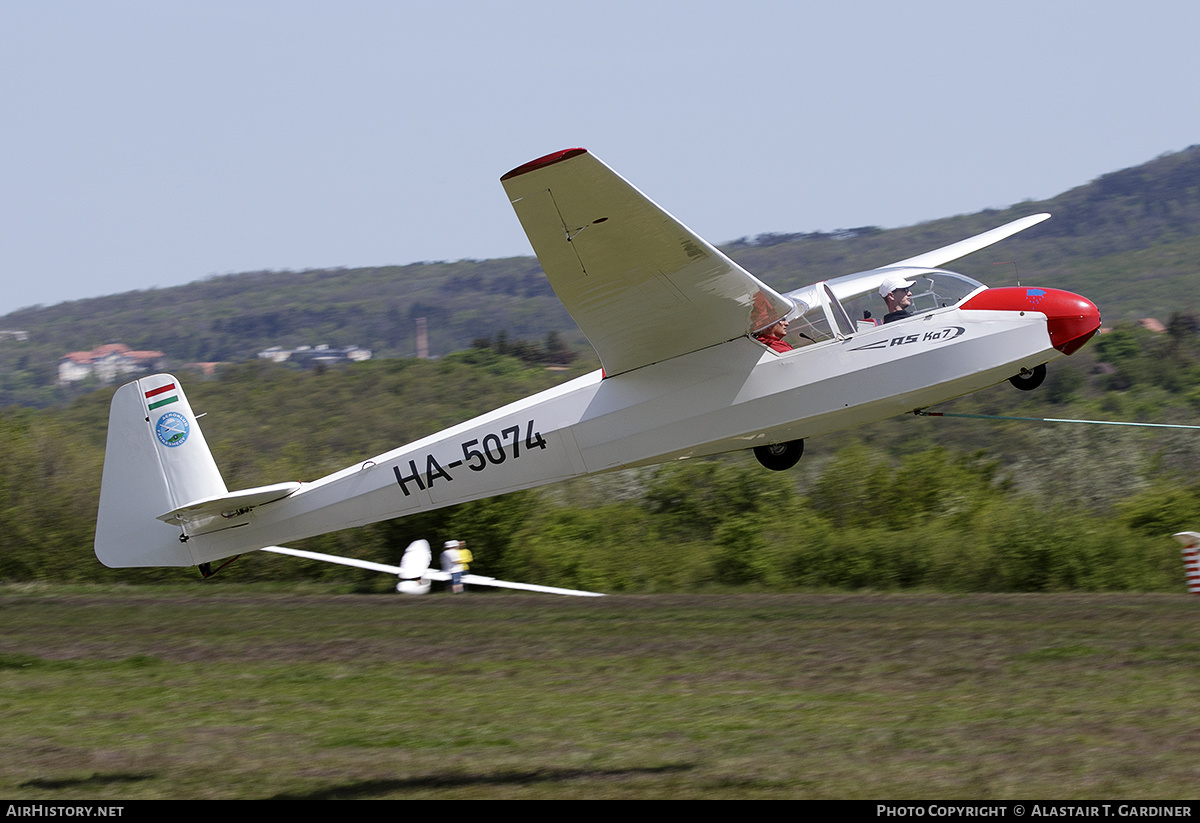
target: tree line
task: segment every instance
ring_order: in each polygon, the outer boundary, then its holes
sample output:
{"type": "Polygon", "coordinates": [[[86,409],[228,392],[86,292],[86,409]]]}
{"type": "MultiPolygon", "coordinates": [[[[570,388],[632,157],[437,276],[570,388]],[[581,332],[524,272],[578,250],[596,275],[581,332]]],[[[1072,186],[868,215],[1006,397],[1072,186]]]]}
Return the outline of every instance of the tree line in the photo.
{"type": "MultiPolygon", "coordinates": [[[[1200,480],[1193,476],[1196,434],[1053,431],[1021,424],[955,423],[908,417],[821,439],[790,472],[768,472],[745,453],[584,478],[301,541],[297,547],[395,564],[411,539],[467,539],[480,573],[553,585],[630,592],[754,589],[1004,591],[1121,590],[1182,591],[1182,570],[1172,532],[1200,529],[1200,480]]],[[[213,379],[181,375],[230,489],[295,479],[310,480],[575,376],[586,366],[550,372],[492,348],[477,348],[437,361],[374,361],[314,374],[258,362],[224,369],[213,379]]],[[[92,541],[111,388],[45,410],[8,407],[0,412],[0,580],[148,582],[196,579],[196,570],[106,570],[93,558],[92,541]]],[[[1059,361],[1042,391],[1026,394],[1004,386],[957,401],[955,409],[1019,414],[1050,405],[1064,417],[1119,411],[1160,420],[1195,415],[1194,384],[1166,379],[1148,367],[1167,360],[1180,369],[1197,367],[1196,341],[1129,327],[1094,349],[1089,359],[1059,361]],[[1056,374],[1068,387],[1051,391],[1056,374]]],[[[323,580],[363,590],[385,590],[394,583],[386,575],[252,552],[221,573],[221,580],[323,580]]]]}

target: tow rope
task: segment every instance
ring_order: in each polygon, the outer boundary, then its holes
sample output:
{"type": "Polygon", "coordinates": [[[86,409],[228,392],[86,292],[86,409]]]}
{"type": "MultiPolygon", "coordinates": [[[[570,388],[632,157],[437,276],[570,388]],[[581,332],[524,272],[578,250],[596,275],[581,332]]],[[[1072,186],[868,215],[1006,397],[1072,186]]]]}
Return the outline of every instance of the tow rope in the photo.
{"type": "Polygon", "coordinates": [[[946,417],[972,419],[1010,420],[1035,422],[1058,423],[1070,423],[1138,427],[1183,429],[1198,430],[1200,426],[1195,425],[1167,424],[1072,419],[1019,417],[976,414],[967,414],[936,412],[932,412],[921,409],[917,409],[912,412],[915,416],[937,417],[946,417]]]}

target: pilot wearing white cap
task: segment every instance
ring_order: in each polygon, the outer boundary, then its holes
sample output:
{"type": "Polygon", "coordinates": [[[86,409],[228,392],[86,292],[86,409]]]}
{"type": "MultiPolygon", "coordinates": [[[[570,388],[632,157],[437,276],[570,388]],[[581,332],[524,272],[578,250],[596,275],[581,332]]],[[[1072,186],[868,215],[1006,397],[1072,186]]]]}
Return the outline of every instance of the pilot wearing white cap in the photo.
{"type": "Polygon", "coordinates": [[[898,276],[891,276],[884,280],[879,289],[879,293],[887,306],[888,312],[883,318],[883,323],[887,323],[912,316],[907,309],[911,304],[911,294],[910,290],[914,283],[898,276]]]}

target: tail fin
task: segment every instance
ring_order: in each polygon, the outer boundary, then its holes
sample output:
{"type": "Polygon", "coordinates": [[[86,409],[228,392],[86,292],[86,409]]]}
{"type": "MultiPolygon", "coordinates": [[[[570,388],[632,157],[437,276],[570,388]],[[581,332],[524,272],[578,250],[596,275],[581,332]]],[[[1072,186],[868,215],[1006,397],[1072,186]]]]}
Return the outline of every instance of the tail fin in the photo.
{"type": "Polygon", "coordinates": [[[158,518],[196,500],[226,496],[228,492],[180,383],[173,375],[161,374],[140,379],[119,388],[112,400],[96,530],[95,553],[100,562],[109,567],[188,566],[196,564],[185,542],[180,541],[180,528],[158,518]]]}

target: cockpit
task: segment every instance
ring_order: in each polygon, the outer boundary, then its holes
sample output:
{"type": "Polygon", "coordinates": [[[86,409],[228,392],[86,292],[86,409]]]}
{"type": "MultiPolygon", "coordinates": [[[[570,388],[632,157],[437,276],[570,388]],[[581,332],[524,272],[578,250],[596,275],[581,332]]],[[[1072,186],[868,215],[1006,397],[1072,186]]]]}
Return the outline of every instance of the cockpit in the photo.
{"type": "Polygon", "coordinates": [[[785,340],[797,349],[831,339],[839,339],[872,329],[882,324],[887,308],[879,292],[880,285],[891,278],[898,277],[911,283],[911,304],[907,310],[913,318],[955,305],[987,286],[969,277],[945,270],[917,268],[893,268],[852,275],[816,283],[786,294],[795,304],[796,308],[788,318],[790,325],[785,340]]]}

